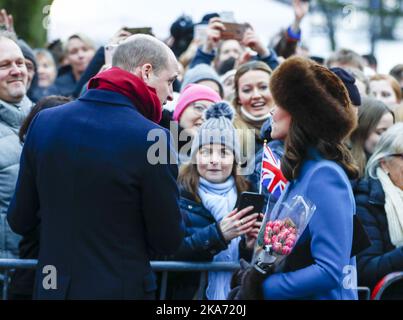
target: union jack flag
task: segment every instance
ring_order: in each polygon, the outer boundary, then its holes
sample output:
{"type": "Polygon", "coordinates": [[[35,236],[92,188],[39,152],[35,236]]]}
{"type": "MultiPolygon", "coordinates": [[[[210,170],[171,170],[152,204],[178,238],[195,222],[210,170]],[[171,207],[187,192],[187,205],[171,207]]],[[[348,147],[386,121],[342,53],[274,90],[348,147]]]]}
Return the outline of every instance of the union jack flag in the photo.
{"type": "Polygon", "coordinates": [[[275,156],[270,148],[267,144],[264,144],[261,173],[261,188],[266,188],[268,191],[270,193],[278,199],[282,193],[285,188],[287,181],[281,171],[280,159],[275,156]]]}

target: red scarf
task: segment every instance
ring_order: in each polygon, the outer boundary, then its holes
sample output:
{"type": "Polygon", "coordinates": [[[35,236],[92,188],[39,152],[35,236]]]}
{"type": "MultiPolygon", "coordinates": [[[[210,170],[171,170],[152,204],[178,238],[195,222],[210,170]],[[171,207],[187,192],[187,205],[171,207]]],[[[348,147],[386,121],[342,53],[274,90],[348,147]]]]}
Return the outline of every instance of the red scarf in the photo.
{"type": "Polygon", "coordinates": [[[138,77],[131,73],[117,67],[113,67],[97,75],[90,80],[88,85],[88,89],[95,89],[112,91],[123,95],[130,99],[134,105],[143,116],[156,123],[159,123],[162,117],[162,107],[155,89],[148,86],[138,77]]]}

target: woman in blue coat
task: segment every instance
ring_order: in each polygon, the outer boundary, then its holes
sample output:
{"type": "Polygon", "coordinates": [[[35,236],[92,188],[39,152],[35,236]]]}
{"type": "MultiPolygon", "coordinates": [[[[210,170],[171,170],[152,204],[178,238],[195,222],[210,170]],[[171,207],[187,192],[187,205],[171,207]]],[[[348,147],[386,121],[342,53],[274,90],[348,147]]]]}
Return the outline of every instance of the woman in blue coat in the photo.
{"type": "Polygon", "coordinates": [[[298,57],[294,57],[287,60],[276,69],[271,78],[270,89],[276,105],[273,112],[272,139],[285,138],[285,152],[281,162],[281,169],[289,183],[272,212],[280,212],[294,203],[296,197],[300,197],[313,213],[312,217],[282,269],[266,278],[263,283],[263,294],[265,299],[327,299],[331,300],[357,299],[356,281],[356,261],[351,256],[353,237],[353,216],[355,212],[355,202],[349,179],[357,176],[358,170],[353,164],[352,157],[343,142],[356,125],[357,120],[347,90],[340,79],[328,69],[310,60],[298,57]]]}

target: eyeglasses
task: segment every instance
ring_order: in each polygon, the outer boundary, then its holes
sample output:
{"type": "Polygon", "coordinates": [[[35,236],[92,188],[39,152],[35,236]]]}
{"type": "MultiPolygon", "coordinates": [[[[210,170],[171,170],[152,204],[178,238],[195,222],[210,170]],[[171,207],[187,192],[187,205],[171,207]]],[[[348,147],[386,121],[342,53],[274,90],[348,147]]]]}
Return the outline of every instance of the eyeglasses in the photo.
{"type": "Polygon", "coordinates": [[[191,106],[193,110],[201,115],[204,114],[202,113],[208,109],[208,106],[198,103],[193,103],[195,104],[191,104],[193,105],[191,106]]]}
{"type": "Polygon", "coordinates": [[[395,153],[397,154],[392,154],[388,156],[390,157],[399,157],[403,159],[403,153],[395,153]]]}

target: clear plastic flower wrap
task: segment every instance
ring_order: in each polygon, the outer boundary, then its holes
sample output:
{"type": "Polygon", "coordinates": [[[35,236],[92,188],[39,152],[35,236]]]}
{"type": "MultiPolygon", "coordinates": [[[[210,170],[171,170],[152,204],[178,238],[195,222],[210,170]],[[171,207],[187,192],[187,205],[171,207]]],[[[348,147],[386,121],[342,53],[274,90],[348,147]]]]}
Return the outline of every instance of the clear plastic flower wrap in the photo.
{"type": "Polygon", "coordinates": [[[271,270],[271,272],[279,272],[288,255],[290,255],[296,244],[308,225],[311,218],[316,208],[314,204],[301,196],[295,196],[289,201],[281,202],[276,205],[271,213],[266,212],[256,243],[253,256],[252,263],[260,272],[265,273],[271,270]]]}

